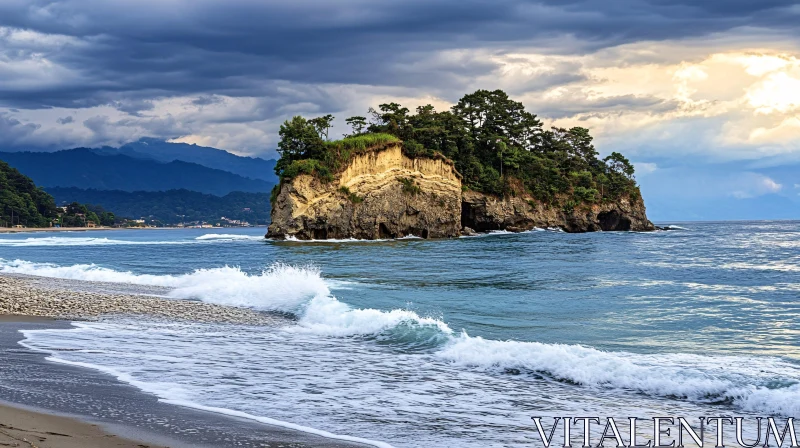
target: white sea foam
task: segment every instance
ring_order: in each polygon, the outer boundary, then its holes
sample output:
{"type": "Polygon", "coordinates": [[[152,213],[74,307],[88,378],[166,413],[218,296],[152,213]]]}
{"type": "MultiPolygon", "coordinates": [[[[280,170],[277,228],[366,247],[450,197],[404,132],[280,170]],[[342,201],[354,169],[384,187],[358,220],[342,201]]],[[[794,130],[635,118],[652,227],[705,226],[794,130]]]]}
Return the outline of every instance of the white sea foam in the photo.
{"type": "Polygon", "coordinates": [[[365,239],[349,238],[337,239],[333,238],[329,239],[320,239],[302,240],[292,235],[286,235],[283,241],[303,243],[365,243],[384,242],[410,240],[424,240],[424,238],[413,235],[407,235],[392,239],[365,239]]]}
{"type": "MultiPolygon", "coordinates": [[[[161,402],[252,420],[271,425],[308,433],[331,439],[361,443],[379,448],[393,448],[390,444],[384,442],[346,435],[337,434],[307,426],[256,415],[230,409],[203,405],[183,398],[189,393],[185,389],[173,383],[163,383],[139,381],[131,374],[116,368],[83,362],[71,361],[57,357],[53,351],[37,347],[35,343],[28,343],[24,340],[18,343],[29,349],[51,354],[46,360],[64,364],[92,369],[114,376],[117,380],[126,383],[157,396],[161,402]]],[[[29,342],[38,334],[45,334],[55,330],[19,330],[29,342]]],[[[73,323],[77,327],[71,331],[98,331],[87,325],[79,323],[73,323]]]]}
{"type": "Polygon", "coordinates": [[[372,240],[351,238],[337,239],[320,239],[302,240],[297,238],[293,235],[286,235],[283,241],[299,243],[367,243],[380,242],[393,241],[388,239],[376,239],[372,240]]]}
{"type": "Polygon", "coordinates": [[[49,263],[38,263],[21,260],[7,260],[0,258],[0,273],[22,274],[49,277],[78,280],[141,284],[172,287],[175,281],[172,276],[138,274],[117,271],[92,264],[79,264],[68,266],[61,266],[49,263]]]}
{"type": "Polygon", "coordinates": [[[248,241],[252,240],[257,241],[262,241],[266,239],[262,236],[253,235],[233,234],[205,234],[194,239],[196,240],[202,241],[215,240],[243,241],[248,241]]]}
{"type": "Polygon", "coordinates": [[[285,331],[332,337],[367,335],[384,336],[399,332],[402,342],[434,341],[435,358],[457,367],[501,372],[507,369],[531,371],[584,386],[635,392],[660,397],[676,397],[695,402],[729,401],[745,410],[787,415],[800,414],[800,370],[796,365],[774,358],[727,356],[705,356],[679,353],[652,355],[603,351],[588,347],[530,342],[488,340],[463,334],[457,336],[443,320],[418,315],[411,310],[397,309],[388,311],[355,308],[334,297],[328,284],[315,267],[275,264],[258,273],[249,274],[235,267],[204,269],[181,275],[147,275],[116,271],[92,265],[59,266],[26,262],[0,260],[0,271],[86,280],[95,280],[165,286],[172,288],[170,296],[222,304],[296,313],[298,325],[287,327],[285,331]]]}
{"type": "Polygon", "coordinates": [[[172,288],[167,296],[184,299],[195,299],[217,304],[246,307],[267,311],[291,312],[298,315],[300,326],[295,330],[335,336],[378,334],[402,324],[434,328],[447,333],[451,332],[447,325],[436,319],[422,317],[411,311],[398,309],[390,311],[353,308],[332,296],[330,288],[343,289],[353,282],[334,281],[330,284],[323,279],[318,269],[312,266],[293,266],[277,263],[256,274],[249,274],[236,267],[201,269],[182,275],[152,275],[113,270],[95,265],[82,264],[66,266],[17,260],[11,261],[0,259],[0,273],[11,273],[80,280],[160,286],[172,288]]]}
{"type": "Polygon", "coordinates": [[[120,240],[106,238],[86,237],[31,237],[23,239],[14,239],[0,238],[0,246],[22,247],[39,246],[92,246],[115,245],[171,245],[188,244],[192,242],[188,241],[142,241],[120,240]]]}
{"type": "Polygon", "coordinates": [[[463,334],[435,354],[440,358],[459,365],[490,370],[516,369],[542,373],[558,380],[573,382],[584,386],[633,391],[653,396],[682,398],[697,402],[731,401],[745,410],[785,415],[795,415],[800,412],[800,384],[787,384],[786,381],[795,382],[800,372],[796,366],[776,358],[753,358],[733,356],[705,356],[679,353],[653,355],[603,351],[584,346],[511,341],[488,340],[463,334]],[[783,387],[773,386],[782,383],[783,387]]]}
{"type": "Polygon", "coordinates": [[[275,264],[257,274],[249,274],[236,267],[226,267],[207,269],[199,269],[187,274],[177,275],[160,275],[138,274],[127,271],[118,271],[91,264],[80,264],[68,266],[60,266],[48,263],[36,263],[20,260],[11,261],[0,259],[0,273],[13,273],[78,280],[149,285],[173,288],[168,295],[175,298],[194,299],[226,305],[251,307],[256,309],[292,312],[305,302],[318,295],[328,296],[329,290],[318,270],[312,267],[298,267],[279,264],[275,264]]]}
{"type": "Polygon", "coordinates": [[[397,309],[389,311],[382,311],[374,309],[355,309],[329,295],[317,295],[305,307],[299,320],[300,326],[293,330],[333,336],[376,335],[391,330],[401,325],[406,325],[417,328],[425,328],[434,329],[445,334],[451,334],[452,330],[442,321],[428,317],[422,317],[410,310],[397,309]]]}
{"type": "Polygon", "coordinates": [[[546,228],[535,227],[531,229],[526,231],[514,232],[506,230],[491,230],[487,232],[481,233],[477,233],[473,235],[463,235],[459,238],[477,238],[490,236],[505,235],[513,235],[530,233],[535,232],[540,232],[549,231],[558,232],[562,230],[559,228],[546,228]]]}
{"type": "Polygon", "coordinates": [[[126,245],[181,245],[203,243],[242,241],[262,241],[266,239],[263,236],[235,234],[206,234],[192,239],[165,241],[156,241],[124,240],[101,237],[30,237],[22,239],[0,238],[0,246],[19,247],[54,246],[103,246],[126,245]]]}

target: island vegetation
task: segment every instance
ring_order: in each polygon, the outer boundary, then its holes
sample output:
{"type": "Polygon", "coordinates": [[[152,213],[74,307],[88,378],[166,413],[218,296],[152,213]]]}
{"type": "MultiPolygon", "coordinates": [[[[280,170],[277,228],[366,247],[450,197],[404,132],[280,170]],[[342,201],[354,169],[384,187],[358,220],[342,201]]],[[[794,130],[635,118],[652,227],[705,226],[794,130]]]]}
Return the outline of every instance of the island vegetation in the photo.
{"type": "MultiPolygon", "coordinates": [[[[622,155],[615,152],[601,159],[588,129],[580,127],[544,129],[540,120],[501,90],[480,90],[462,97],[450,110],[438,111],[431,105],[418,107],[414,113],[397,103],[385,103],[369,110],[368,116],[349,117],[345,121],[352,131],[339,140],[329,140],[328,135],[335,117],[329,115],[308,119],[297,115],[280,126],[278,150],[281,156],[274,169],[283,182],[303,173],[311,174],[329,182],[343,168],[354,154],[401,142],[404,155],[411,157],[443,157],[451,161],[462,177],[463,188],[499,196],[527,196],[547,204],[556,204],[568,209],[582,204],[615,201],[625,194],[638,200],[640,194],[634,178],[634,166],[622,155]]],[[[277,185],[272,198],[281,187],[277,185]]]]}

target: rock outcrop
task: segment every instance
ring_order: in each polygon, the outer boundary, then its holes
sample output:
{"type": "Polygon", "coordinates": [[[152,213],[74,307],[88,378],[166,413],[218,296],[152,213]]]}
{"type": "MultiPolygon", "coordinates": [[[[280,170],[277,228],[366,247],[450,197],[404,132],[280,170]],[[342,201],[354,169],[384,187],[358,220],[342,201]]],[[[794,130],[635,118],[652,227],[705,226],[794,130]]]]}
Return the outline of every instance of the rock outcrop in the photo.
{"type": "Polygon", "coordinates": [[[635,200],[628,197],[623,197],[614,202],[578,206],[570,211],[555,207],[527,198],[508,198],[502,199],[469,190],[463,194],[461,224],[478,232],[493,230],[523,231],[535,228],[560,228],[567,232],[618,231],[646,231],[655,230],[653,224],[647,219],[642,198],[635,200]]]}
{"type": "Polygon", "coordinates": [[[461,229],[461,180],[451,162],[445,159],[411,158],[404,156],[400,144],[392,144],[386,148],[355,156],[344,171],[336,176],[333,182],[324,182],[314,176],[302,174],[282,184],[272,207],[272,218],[267,237],[280,239],[290,237],[304,240],[353,238],[362,239],[394,238],[411,235],[427,238],[443,238],[459,236],[461,229]]]}
{"type": "Polygon", "coordinates": [[[344,171],[336,175],[333,181],[326,182],[305,173],[282,183],[272,206],[272,220],[266,237],[277,239],[294,238],[303,240],[320,239],[382,239],[413,235],[425,238],[444,238],[460,236],[465,229],[479,232],[493,230],[526,231],[536,227],[557,227],[569,232],[628,230],[641,231],[654,230],[653,224],[647,219],[643,200],[624,197],[614,202],[579,206],[569,211],[524,197],[500,198],[472,191],[463,192],[460,177],[450,161],[442,158],[408,158],[398,143],[385,148],[355,156],[344,171]]]}

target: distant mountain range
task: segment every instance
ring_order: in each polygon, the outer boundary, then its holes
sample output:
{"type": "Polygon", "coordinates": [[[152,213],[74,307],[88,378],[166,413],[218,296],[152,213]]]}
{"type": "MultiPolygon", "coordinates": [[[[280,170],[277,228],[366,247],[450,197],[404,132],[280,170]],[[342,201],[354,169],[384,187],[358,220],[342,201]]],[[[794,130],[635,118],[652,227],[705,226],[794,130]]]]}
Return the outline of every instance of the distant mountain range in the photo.
{"type": "Polygon", "coordinates": [[[114,213],[117,217],[155,219],[167,224],[196,221],[217,222],[224,216],[229,219],[244,221],[254,224],[268,224],[270,210],[269,193],[252,193],[232,192],[222,197],[185,190],[175,190],[154,192],[136,191],[135,192],[90,190],[75,188],[63,188],[53,187],[45,190],[54,197],[57,205],[75,202],[98,205],[114,213]]]}
{"type": "MultiPolygon", "coordinates": [[[[277,183],[278,179],[274,172],[275,160],[241,156],[217,148],[181,143],[172,143],[157,139],[146,137],[134,142],[126,144],[118,148],[105,146],[97,148],[88,148],[99,155],[121,155],[141,159],[148,159],[166,163],[174,161],[181,161],[193,163],[207,167],[230,172],[247,178],[263,180],[272,183],[277,183]]],[[[0,153],[17,153],[21,152],[50,153],[61,151],[42,148],[31,148],[13,147],[11,148],[0,148],[0,153]]]]}
{"type": "Polygon", "coordinates": [[[105,148],[95,149],[81,148],[51,152],[0,152],[0,158],[34,180],[37,185],[44,187],[74,187],[86,189],[134,191],[160,191],[183,189],[221,196],[236,191],[259,193],[268,193],[276,181],[272,168],[274,161],[241,157],[219,150],[180,144],[174,148],[163,142],[157,145],[140,140],[133,148],[105,148]],[[240,174],[223,170],[222,166],[242,172],[268,170],[259,178],[248,178],[240,174]],[[182,160],[202,160],[210,166],[182,160]],[[253,170],[248,171],[246,164],[252,164],[253,170]]]}
{"type": "Polygon", "coordinates": [[[162,140],[150,138],[143,138],[135,142],[124,145],[119,148],[105,147],[94,149],[97,154],[106,155],[123,155],[143,159],[150,159],[166,163],[176,160],[198,164],[207,167],[230,172],[247,178],[263,180],[272,183],[277,183],[278,179],[274,172],[276,161],[252,157],[239,156],[220,149],[180,143],[169,143],[162,140]]]}

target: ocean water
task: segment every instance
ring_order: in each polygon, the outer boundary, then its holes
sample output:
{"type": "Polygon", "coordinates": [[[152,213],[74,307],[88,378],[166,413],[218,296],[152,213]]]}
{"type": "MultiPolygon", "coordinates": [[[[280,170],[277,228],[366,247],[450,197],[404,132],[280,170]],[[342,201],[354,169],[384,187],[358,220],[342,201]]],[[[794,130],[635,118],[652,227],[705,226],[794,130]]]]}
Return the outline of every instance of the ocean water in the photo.
{"type": "Polygon", "coordinates": [[[168,297],[250,307],[286,317],[276,328],[117,318],[102,322],[77,323],[69,330],[27,331],[25,345],[50,352],[53,360],[104,370],[168,402],[235,415],[383,447],[517,447],[540,443],[531,416],[676,416],[745,415],[800,416],[800,222],[767,222],[683,223],[681,230],[646,233],[621,232],[574,234],[544,230],[515,234],[501,233],[441,241],[410,239],[394,241],[274,242],[263,239],[264,229],[203,229],[0,235],[0,272],[166,287],[168,297]]]}

